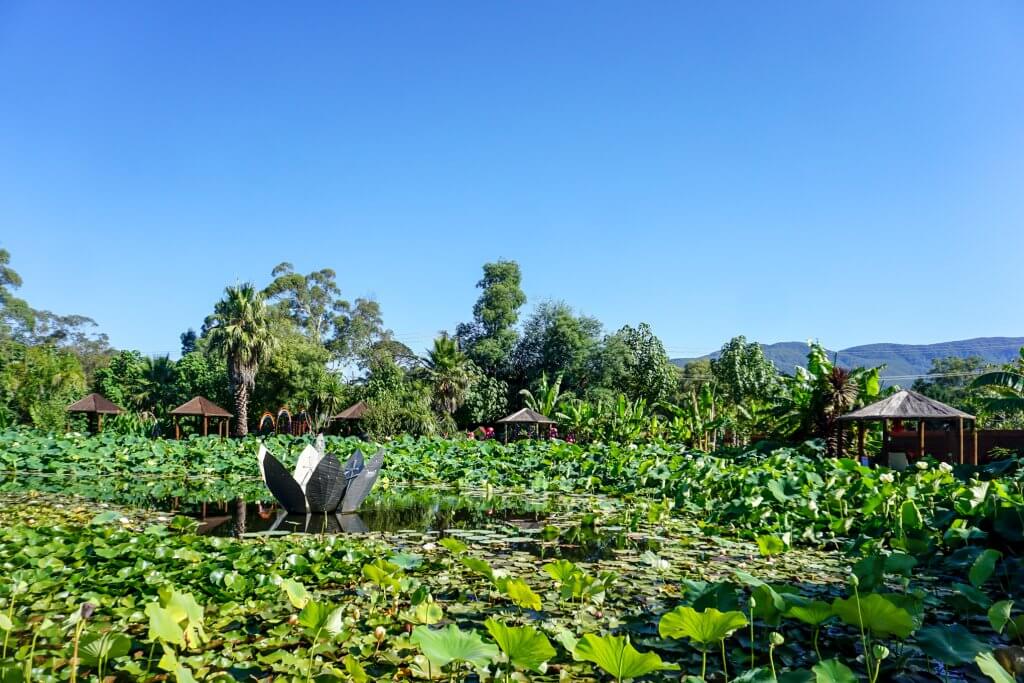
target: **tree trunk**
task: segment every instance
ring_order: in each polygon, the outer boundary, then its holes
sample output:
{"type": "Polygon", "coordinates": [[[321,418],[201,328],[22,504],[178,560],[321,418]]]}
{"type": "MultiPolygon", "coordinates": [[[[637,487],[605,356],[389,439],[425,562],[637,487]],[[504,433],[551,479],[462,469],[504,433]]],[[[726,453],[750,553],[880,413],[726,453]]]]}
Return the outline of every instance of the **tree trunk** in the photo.
{"type": "Polygon", "coordinates": [[[234,388],[235,412],[235,423],[234,434],[238,437],[245,437],[248,433],[248,418],[249,388],[246,382],[242,381],[236,381],[234,388]]]}

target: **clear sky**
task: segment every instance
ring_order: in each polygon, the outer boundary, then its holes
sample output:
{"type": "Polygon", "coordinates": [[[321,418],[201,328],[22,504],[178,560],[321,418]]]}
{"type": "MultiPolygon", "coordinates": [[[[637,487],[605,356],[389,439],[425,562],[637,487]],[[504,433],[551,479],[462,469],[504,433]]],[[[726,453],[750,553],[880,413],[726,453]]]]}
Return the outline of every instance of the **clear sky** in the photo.
{"type": "Polygon", "coordinates": [[[469,318],[482,263],[504,257],[520,261],[529,303],[556,297],[603,321],[608,329],[648,320],[674,356],[700,355],[739,333],[764,342],[818,338],[832,348],[876,341],[923,343],[987,335],[1024,335],[1024,3],[1018,2],[550,2],[66,2],[0,1],[0,243],[26,281],[21,293],[35,307],[93,316],[116,346],[177,354],[179,332],[199,326],[226,284],[248,279],[264,285],[277,262],[291,260],[300,271],[333,267],[346,296],[375,296],[397,337],[421,351],[437,331],[469,318]]]}

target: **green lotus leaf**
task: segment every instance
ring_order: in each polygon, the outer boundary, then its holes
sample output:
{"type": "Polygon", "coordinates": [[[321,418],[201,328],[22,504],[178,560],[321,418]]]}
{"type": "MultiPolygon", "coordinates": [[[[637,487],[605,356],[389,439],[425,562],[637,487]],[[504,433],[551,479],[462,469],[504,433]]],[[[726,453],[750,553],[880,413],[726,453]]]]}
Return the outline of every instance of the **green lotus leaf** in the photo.
{"type": "Polygon", "coordinates": [[[816,683],[857,683],[858,679],[851,669],[837,659],[829,659],[818,663],[811,668],[815,676],[816,683]]]}
{"type": "Polygon", "coordinates": [[[463,556],[458,559],[461,563],[472,571],[493,581],[495,577],[494,571],[490,564],[479,558],[471,556],[463,556]]]}
{"type": "Polygon", "coordinates": [[[453,624],[446,628],[435,630],[423,625],[414,627],[410,641],[418,646],[426,657],[434,664],[442,668],[452,662],[473,664],[478,667],[485,667],[497,658],[499,651],[495,645],[484,643],[480,635],[473,631],[463,631],[453,624]]]}
{"type": "Polygon", "coordinates": [[[996,658],[993,652],[989,651],[976,656],[975,661],[981,671],[995,683],[1016,683],[1016,677],[1005,669],[996,658]]]}
{"type": "Polygon", "coordinates": [[[883,595],[874,592],[860,598],[859,605],[856,597],[835,600],[832,604],[833,611],[841,620],[850,625],[864,628],[871,631],[876,637],[895,636],[905,639],[914,631],[915,625],[912,615],[905,609],[898,607],[883,595]]]}
{"type": "Polygon", "coordinates": [[[947,665],[959,665],[973,661],[978,654],[988,649],[987,645],[976,638],[962,626],[957,624],[938,626],[931,626],[921,629],[916,635],[917,644],[925,654],[947,665]]]}
{"type": "Polygon", "coordinates": [[[832,605],[823,601],[814,601],[804,605],[793,605],[789,607],[785,614],[811,626],[818,626],[834,616],[835,616],[832,605]]]}
{"type": "Polygon", "coordinates": [[[711,607],[699,612],[689,606],[680,606],[660,618],[659,625],[659,634],[663,637],[678,639],[686,638],[702,649],[706,649],[731,635],[734,631],[747,625],[747,618],[742,612],[734,611],[722,612],[711,607]]]}
{"type": "Polygon", "coordinates": [[[184,645],[184,631],[171,611],[161,606],[156,602],[150,602],[145,609],[145,613],[149,618],[149,625],[148,638],[152,641],[160,641],[176,645],[184,645]]]}
{"type": "Polygon", "coordinates": [[[530,587],[524,580],[517,578],[508,581],[503,590],[511,601],[519,607],[525,609],[540,610],[542,607],[541,597],[535,592],[530,587]]]}
{"type": "Polygon", "coordinates": [[[538,673],[544,673],[546,669],[546,664],[556,653],[547,637],[538,630],[528,626],[512,627],[507,626],[493,619],[487,619],[485,626],[501,650],[513,665],[519,668],[538,673]]]}
{"type": "Polygon", "coordinates": [[[999,551],[992,549],[985,549],[976,559],[969,572],[969,580],[972,586],[976,588],[981,588],[986,581],[991,577],[994,572],[996,564],[1002,555],[999,551]]]}
{"type": "Polygon", "coordinates": [[[553,562],[543,565],[542,569],[555,581],[563,584],[567,582],[574,576],[580,573],[581,570],[571,561],[560,559],[553,562]]]}
{"type": "Polygon", "coordinates": [[[676,670],[679,666],[664,663],[656,653],[652,652],[641,653],[634,648],[627,636],[604,635],[600,636],[587,633],[579,640],[573,653],[574,659],[593,663],[618,681],[642,676],[660,670],[676,670]]]}
{"type": "Polygon", "coordinates": [[[923,517],[918,507],[915,502],[911,500],[907,500],[901,505],[900,512],[900,516],[902,527],[904,531],[913,530],[918,530],[924,527],[923,517]]]}
{"type": "Polygon", "coordinates": [[[464,553],[468,550],[468,546],[464,543],[453,537],[447,537],[440,540],[439,544],[454,555],[460,555],[464,553]]]}
{"type": "Polygon", "coordinates": [[[292,579],[285,579],[281,581],[281,587],[285,592],[290,602],[296,609],[300,609],[304,608],[311,598],[306,588],[300,583],[292,579]]]}
{"type": "Polygon", "coordinates": [[[1002,600],[992,605],[987,612],[989,621],[992,627],[996,632],[1001,634],[1006,626],[1011,620],[1012,609],[1014,602],[1011,600],[1002,600]]]}
{"type": "Polygon", "coordinates": [[[125,634],[109,632],[102,634],[83,637],[80,644],[79,653],[81,663],[87,666],[96,666],[102,661],[106,662],[129,653],[131,646],[131,639],[125,634]]]}
{"type": "Polygon", "coordinates": [[[782,538],[772,535],[763,535],[757,537],[756,541],[761,555],[767,557],[777,555],[782,553],[786,550],[786,546],[782,538]]]}

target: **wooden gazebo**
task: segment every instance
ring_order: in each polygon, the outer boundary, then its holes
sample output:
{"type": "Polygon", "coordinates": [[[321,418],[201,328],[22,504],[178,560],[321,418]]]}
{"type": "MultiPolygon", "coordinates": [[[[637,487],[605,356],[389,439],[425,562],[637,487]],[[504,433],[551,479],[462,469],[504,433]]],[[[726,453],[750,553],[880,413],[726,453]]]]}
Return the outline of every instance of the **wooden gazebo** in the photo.
{"type": "Polygon", "coordinates": [[[357,421],[362,419],[368,408],[368,405],[363,401],[359,401],[331,418],[332,420],[351,421],[357,421]]]}
{"type": "Polygon", "coordinates": [[[342,434],[352,434],[358,424],[363,418],[369,407],[367,403],[363,401],[359,401],[332,417],[331,423],[337,422],[345,427],[339,427],[337,433],[342,434]]]}
{"type": "Polygon", "coordinates": [[[978,464],[978,447],[976,417],[931,398],[910,390],[902,390],[875,403],[840,417],[840,422],[852,422],[856,425],[858,457],[864,458],[864,426],[866,422],[882,422],[883,440],[881,455],[884,463],[888,460],[893,433],[890,429],[890,423],[895,422],[901,425],[905,422],[916,423],[917,435],[917,455],[922,458],[926,453],[925,444],[926,422],[939,422],[956,428],[956,456],[959,463],[965,463],[965,425],[970,427],[972,447],[971,462],[978,464]]]}
{"type": "Polygon", "coordinates": [[[496,421],[496,424],[504,425],[504,442],[508,443],[508,431],[510,425],[522,425],[526,426],[533,425],[535,434],[535,438],[540,438],[540,425],[557,425],[556,421],[538,412],[528,408],[523,408],[510,415],[496,421]]]}
{"type": "Polygon", "coordinates": [[[96,416],[96,432],[102,432],[103,420],[103,415],[118,415],[124,410],[100,394],[98,393],[92,393],[66,407],[67,412],[72,413],[83,413],[96,416]]]}
{"type": "Polygon", "coordinates": [[[203,396],[197,396],[169,412],[174,416],[175,438],[180,440],[181,436],[179,421],[180,416],[196,416],[202,418],[202,434],[206,437],[209,433],[210,418],[217,420],[217,435],[226,437],[228,434],[229,420],[233,415],[203,396]]]}

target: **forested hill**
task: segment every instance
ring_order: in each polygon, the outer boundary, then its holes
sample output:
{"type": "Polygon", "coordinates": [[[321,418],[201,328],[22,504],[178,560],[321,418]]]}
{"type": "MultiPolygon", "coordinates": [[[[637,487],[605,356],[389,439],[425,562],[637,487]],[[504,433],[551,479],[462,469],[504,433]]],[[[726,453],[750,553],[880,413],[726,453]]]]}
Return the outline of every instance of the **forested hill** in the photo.
{"type": "MultiPolygon", "coordinates": [[[[932,360],[951,356],[962,357],[979,356],[993,363],[1005,363],[1016,357],[1024,343],[1024,337],[983,337],[971,339],[922,345],[879,343],[852,347],[838,351],[838,363],[846,367],[886,365],[885,376],[913,375],[926,373],[931,369],[932,360]]],[[[795,365],[805,365],[808,347],[805,342],[781,342],[762,346],[766,355],[782,372],[791,373],[795,365]]],[[[672,361],[681,366],[695,359],[680,358],[672,361]]],[[[717,351],[702,358],[717,358],[717,351]]],[[[835,351],[829,350],[830,357],[834,357],[835,351]]]]}

